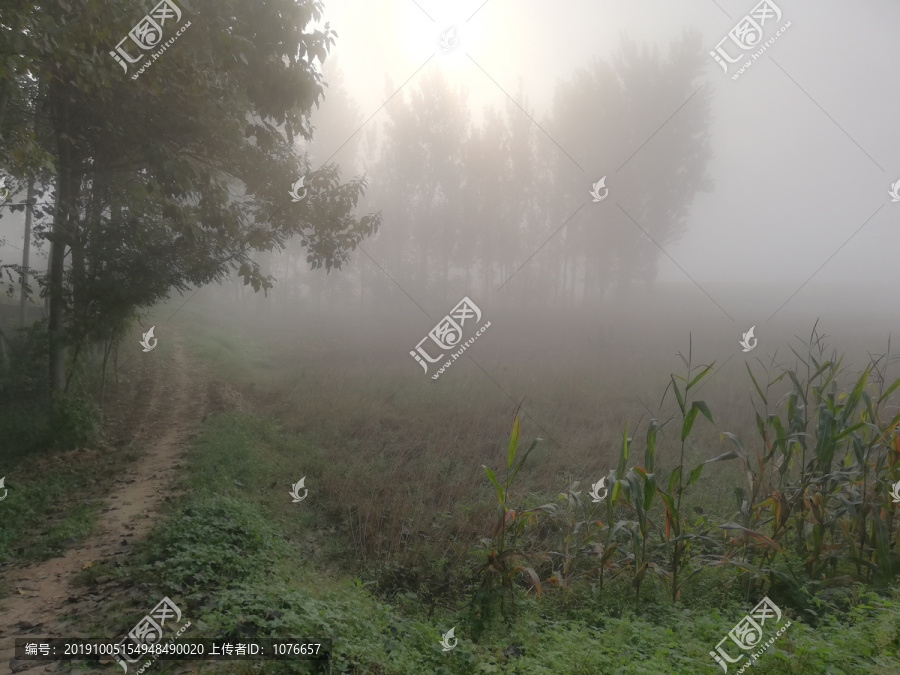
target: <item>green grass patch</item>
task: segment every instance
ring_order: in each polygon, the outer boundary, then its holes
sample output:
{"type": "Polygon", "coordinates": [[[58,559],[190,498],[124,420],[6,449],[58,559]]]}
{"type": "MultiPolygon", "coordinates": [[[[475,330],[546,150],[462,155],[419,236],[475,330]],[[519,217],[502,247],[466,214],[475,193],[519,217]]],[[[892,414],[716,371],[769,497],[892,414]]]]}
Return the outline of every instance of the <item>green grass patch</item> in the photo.
{"type": "Polygon", "coordinates": [[[138,455],[137,451],[125,449],[108,452],[81,450],[58,453],[14,457],[12,462],[4,466],[8,496],[2,503],[3,516],[0,520],[0,562],[19,564],[46,559],[59,555],[68,547],[82,540],[92,531],[104,498],[109,492],[116,478],[138,455]]]}

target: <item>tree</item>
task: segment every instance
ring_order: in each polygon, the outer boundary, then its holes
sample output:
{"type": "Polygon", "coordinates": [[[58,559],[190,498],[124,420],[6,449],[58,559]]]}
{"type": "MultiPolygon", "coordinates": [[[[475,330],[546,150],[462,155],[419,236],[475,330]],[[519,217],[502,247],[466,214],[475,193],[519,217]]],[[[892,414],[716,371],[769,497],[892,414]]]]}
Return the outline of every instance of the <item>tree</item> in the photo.
{"type": "MultiPolygon", "coordinates": [[[[626,211],[662,247],[677,241],[686,229],[690,205],[696,192],[712,188],[704,170],[711,156],[708,140],[710,105],[708,92],[698,90],[696,81],[703,69],[701,39],[697,32],[687,32],[671,47],[668,59],[663,61],[656,50],[638,49],[634,43],[626,39],[612,65],[596,60],[559,86],[548,130],[585,170],[592,183],[607,175],[607,184],[626,211]],[[627,161],[622,171],[613,175],[627,161]]],[[[614,278],[620,291],[627,292],[636,279],[650,284],[656,277],[661,250],[625,217],[607,209],[588,210],[589,227],[575,230],[569,255],[583,258],[586,282],[602,292],[614,278]]],[[[560,223],[565,216],[565,206],[584,201],[590,188],[583,173],[565,156],[557,152],[555,190],[561,199],[552,211],[560,223]]]]}
{"type": "Polygon", "coordinates": [[[465,90],[451,88],[442,72],[436,68],[425,76],[420,86],[399,94],[385,109],[390,119],[386,126],[382,159],[372,172],[378,176],[379,194],[393,222],[390,241],[379,242],[380,247],[393,263],[393,269],[410,269],[411,273],[400,282],[405,286],[426,289],[438,283],[441,292],[446,293],[453,252],[460,238],[459,225],[466,169],[463,150],[470,132],[465,90]]]}
{"type": "MultiPolygon", "coordinates": [[[[57,392],[66,387],[64,347],[107,337],[111,326],[176,291],[224,279],[232,269],[257,291],[269,288],[274,280],[263,274],[251,253],[282,248],[291,236],[299,236],[313,268],[340,268],[360,241],[378,230],[380,216],[354,217],[353,212],[366,184],[363,178],[341,184],[338,167],[327,166],[313,173],[294,148],[295,135],[310,138],[308,114],[324,93],[316,64],[324,61],[335,37],[329,26],[304,33],[306,26],[322,17],[321,3],[313,0],[200,0],[180,9],[183,18],[174,27],[191,26],[155,60],[145,56],[146,69],[137,80],[108,54],[141,18],[125,0],[82,3],[76,10],[62,2],[63,16],[53,3],[16,0],[3,7],[0,24],[16,28],[3,31],[5,52],[18,91],[33,90],[25,125],[40,129],[38,151],[52,157],[56,207],[50,232],[49,313],[51,387],[57,392]],[[287,187],[303,175],[309,198],[292,203],[287,187]],[[44,90],[30,86],[33,81],[47,83],[44,90]],[[69,252],[73,261],[68,271],[64,263],[69,252]]],[[[174,29],[162,28],[169,43],[174,29]]]]}

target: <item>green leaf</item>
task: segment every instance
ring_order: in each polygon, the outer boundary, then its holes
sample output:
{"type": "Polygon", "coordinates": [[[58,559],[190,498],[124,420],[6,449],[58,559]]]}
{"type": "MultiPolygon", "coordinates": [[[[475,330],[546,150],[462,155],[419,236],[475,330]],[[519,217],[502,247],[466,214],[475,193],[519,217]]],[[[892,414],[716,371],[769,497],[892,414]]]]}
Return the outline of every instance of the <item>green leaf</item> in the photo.
{"type": "Polygon", "coordinates": [[[764,439],[766,434],[766,426],[765,422],[759,412],[755,412],[755,419],[758,433],[761,439],[764,439]]]}
{"type": "Polygon", "coordinates": [[[616,477],[620,479],[622,477],[627,462],[628,454],[628,423],[627,420],[623,434],[623,441],[618,465],[616,473],[616,477]]]}
{"type": "Polygon", "coordinates": [[[683,416],[685,413],[685,405],[683,396],[681,394],[677,384],[675,380],[675,376],[671,375],[671,380],[678,404],[680,410],[683,416]]]}
{"type": "Polygon", "coordinates": [[[675,504],[673,496],[661,490],[657,491],[665,505],[671,513],[675,513],[675,504]]]}
{"type": "Polygon", "coordinates": [[[787,410],[787,418],[789,426],[795,418],[798,410],[797,405],[797,396],[795,392],[792,392],[788,397],[786,406],[787,410]]]}
{"type": "Polygon", "coordinates": [[[745,509],[744,505],[746,501],[745,492],[743,488],[739,486],[735,486],[733,489],[736,500],[737,508],[739,512],[744,513],[745,509]]]}
{"type": "Polygon", "coordinates": [[[764,405],[768,405],[767,399],[765,395],[759,385],[750,368],[749,363],[745,361],[745,365],[750,376],[754,386],[764,405]]]}
{"type": "Polygon", "coordinates": [[[635,467],[635,471],[644,478],[644,493],[643,508],[646,512],[650,509],[657,490],[657,486],[654,473],[648,473],[641,467],[635,467]]]}
{"type": "Polygon", "coordinates": [[[544,439],[537,438],[532,441],[530,446],[520,458],[520,459],[509,476],[506,483],[507,487],[512,484],[513,480],[521,469],[528,457],[537,445],[537,444],[544,439]]]}
{"type": "Polygon", "coordinates": [[[841,416],[842,420],[847,420],[850,416],[858,404],[863,390],[867,383],[871,369],[871,365],[864,370],[853,389],[843,410],[841,416]]]}
{"type": "Polygon", "coordinates": [[[689,435],[694,422],[699,410],[695,405],[692,405],[685,418],[684,416],[680,438],[683,443],[689,435]]]}
{"type": "Polygon", "coordinates": [[[674,494],[674,489],[676,485],[680,482],[682,471],[681,467],[676,467],[670,475],[668,482],[668,491],[670,494],[674,494]]]}
{"type": "Polygon", "coordinates": [[[690,381],[686,387],[686,392],[690,390],[698,381],[710,372],[714,365],[713,363],[698,374],[694,379],[690,381]]]}
{"type": "Polygon", "coordinates": [[[647,443],[645,452],[644,463],[646,470],[651,472],[654,470],[655,452],[655,444],[657,429],[658,427],[657,420],[653,419],[649,424],[647,432],[647,443]]]}
{"type": "Polygon", "coordinates": [[[900,378],[899,378],[893,382],[884,393],[880,396],[878,400],[878,404],[880,404],[896,390],[900,385],[900,378]]]}
{"type": "Polygon", "coordinates": [[[495,486],[497,491],[497,495],[499,504],[505,509],[503,494],[503,490],[501,485],[497,479],[493,471],[488,467],[483,465],[489,479],[495,486]]]}
{"type": "Polygon", "coordinates": [[[708,420],[710,423],[714,424],[713,418],[709,409],[707,405],[704,401],[698,400],[693,403],[708,420]]]}
{"type": "Polygon", "coordinates": [[[889,432],[900,425],[900,412],[888,422],[884,429],[880,438],[886,437],[889,432]]]}
{"type": "MultiPolygon", "coordinates": [[[[748,454],[741,442],[736,435],[730,432],[723,432],[721,437],[727,437],[733,442],[739,452],[739,456],[745,459],[747,458],[748,454]]],[[[716,461],[721,461],[725,459],[730,459],[733,457],[726,457],[723,455],[712,460],[708,460],[709,462],[716,461]]]]}
{"type": "Polygon", "coordinates": [[[867,422],[860,422],[846,428],[842,431],[834,436],[834,440],[836,441],[841,439],[851,434],[858,429],[867,425],[867,422]]]}
{"type": "Polygon", "coordinates": [[[519,431],[519,420],[518,415],[516,415],[509,441],[508,453],[506,465],[508,469],[512,464],[516,453],[519,431]]]}
{"type": "Polygon", "coordinates": [[[691,473],[689,479],[688,485],[691,485],[698,480],[701,474],[703,467],[705,463],[702,463],[696,467],[691,473]]]}
{"type": "Polygon", "coordinates": [[[773,451],[774,453],[775,448],[779,447],[783,450],[786,440],[786,436],[784,428],[778,416],[773,414],[769,419],[769,423],[776,433],[776,438],[772,441],[773,451]]]}
{"type": "Polygon", "coordinates": [[[788,371],[788,374],[793,383],[795,387],[795,390],[798,396],[803,402],[804,406],[808,403],[805,391],[798,379],[794,371],[788,371]]]}
{"type": "Polygon", "coordinates": [[[640,521],[644,520],[643,506],[642,481],[640,477],[635,472],[631,472],[624,478],[629,488],[629,495],[634,497],[634,503],[629,502],[635,509],[640,521]]]}

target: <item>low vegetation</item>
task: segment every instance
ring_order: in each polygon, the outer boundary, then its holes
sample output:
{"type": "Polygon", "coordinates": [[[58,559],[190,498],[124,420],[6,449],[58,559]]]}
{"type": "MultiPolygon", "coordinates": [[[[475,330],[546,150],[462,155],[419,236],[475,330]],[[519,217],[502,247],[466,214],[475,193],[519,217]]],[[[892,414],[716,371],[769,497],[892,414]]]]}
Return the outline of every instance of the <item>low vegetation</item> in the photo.
{"type": "MultiPolygon", "coordinates": [[[[599,673],[721,672],[709,653],[760,598],[768,595],[794,623],[761,660],[761,666],[785,673],[892,673],[900,666],[900,598],[891,587],[898,558],[891,547],[897,536],[889,489],[896,476],[898,416],[889,414],[900,381],[887,381],[888,357],[876,358],[853,377],[814,331],[793,368],[757,366],[746,374],[754,392],[753,424],[733,432],[717,428],[716,388],[704,388],[706,402],[695,394],[715,372],[714,363],[698,366],[690,348],[651,417],[622,425],[613,450],[583,462],[610,469],[579,477],[517,414],[510,435],[490,451],[434,429],[423,437],[399,415],[354,406],[354,391],[334,383],[348,412],[343,423],[318,411],[334,402],[298,406],[307,389],[286,389],[294,375],[272,372],[271,362],[289,360],[262,337],[228,332],[202,314],[186,324],[193,351],[228,368],[229,386],[241,390],[242,411],[213,416],[196,442],[183,475],[186,489],[142,551],[138,564],[117,574],[147,585],[149,596],[167,594],[181,600],[200,635],[332,637],[335,645],[335,673],[599,673]],[[288,498],[289,485],[305,475],[309,496],[300,506],[288,498]],[[460,643],[453,651],[442,653],[439,640],[453,626],[460,643]],[[461,447],[452,459],[433,449],[443,442],[461,447]],[[711,436],[723,437],[719,449],[710,451],[711,436]]],[[[319,373],[309,361],[295,365],[313,390],[330,371],[329,347],[312,338],[291,348],[315,354],[319,373]]],[[[311,664],[268,663],[261,672],[315,672],[311,664]]],[[[138,603],[104,630],[121,632],[142,609],[138,603]]],[[[207,663],[203,672],[260,672],[249,667],[207,663]]],[[[480,419],[464,435],[485,438],[480,419]]]]}
{"type": "MultiPolygon", "coordinates": [[[[897,381],[887,378],[890,357],[877,357],[853,374],[814,331],[792,367],[758,364],[745,373],[753,390],[752,424],[722,429],[720,418],[735,420],[733,406],[718,411],[722,382],[710,384],[716,364],[696,365],[694,349],[688,349],[655,409],[632,423],[622,414],[618,435],[604,440],[606,450],[564,454],[521,412],[511,415],[512,431],[493,443],[504,417],[472,391],[460,410],[472,410],[472,423],[451,434],[453,422],[425,412],[418,428],[376,396],[333,377],[333,346],[308,334],[290,346],[230,330],[197,309],[180,326],[193,354],[214,365],[231,408],[209,417],[194,440],[164,516],[128,566],[114,569],[97,564],[80,576],[88,587],[113,577],[133,590],[85,629],[96,635],[120,635],[133,625],[154,599],[168,594],[192,622],[192,636],[332,638],[335,673],[721,673],[709,653],[760,598],[769,596],[794,623],[760,660],[761,667],[784,673],[895,673],[900,667],[900,597],[895,590],[897,526],[890,490],[898,475],[897,381]],[[290,348],[311,354],[287,373],[272,368],[290,348]],[[309,404],[304,398],[329,376],[335,381],[328,398],[309,404]],[[287,492],[303,476],[310,495],[300,504],[292,503],[287,492]],[[457,648],[442,652],[440,637],[454,627],[457,648]],[[355,405],[366,393],[378,403],[355,405]]],[[[160,663],[154,669],[165,672],[324,672],[311,662],[160,663]]],[[[39,556],[39,544],[3,526],[7,542],[20,537],[13,559],[39,556]]],[[[90,520],[76,508],[68,514],[90,528],[90,520]]],[[[53,479],[42,482],[48,494],[60,488],[53,479]]],[[[86,458],[86,474],[99,459],[86,458]]]]}

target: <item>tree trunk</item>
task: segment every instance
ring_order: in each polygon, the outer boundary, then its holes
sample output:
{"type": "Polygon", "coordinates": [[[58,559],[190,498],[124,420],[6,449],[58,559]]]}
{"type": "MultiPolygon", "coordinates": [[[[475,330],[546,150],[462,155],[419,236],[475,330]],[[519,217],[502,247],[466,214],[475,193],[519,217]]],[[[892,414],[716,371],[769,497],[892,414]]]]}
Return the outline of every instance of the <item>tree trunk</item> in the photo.
{"type": "Polygon", "coordinates": [[[6,347],[6,338],[5,334],[2,329],[2,316],[0,316],[0,365],[4,364],[7,360],[6,347]]]}
{"type": "Polygon", "coordinates": [[[20,302],[20,327],[25,328],[27,319],[27,290],[29,273],[30,257],[30,243],[32,227],[34,185],[34,178],[29,179],[26,201],[26,209],[22,265],[23,269],[21,282],[22,282],[20,302]]]}
{"type": "Polygon", "coordinates": [[[51,391],[56,392],[62,391],[65,386],[65,377],[63,335],[64,298],[62,297],[63,289],[63,270],[65,258],[65,245],[62,234],[63,227],[60,222],[64,219],[62,206],[59,202],[54,217],[50,256],[49,295],[49,319],[48,323],[51,391]]]}
{"type": "Polygon", "coordinates": [[[114,344],[112,339],[107,339],[104,348],[102,367],[101,380],[100,403],[101,416],[103,414],[105,397],[107,365],[110,354],[113,348],[114,344]]]}
{"type": "Polygon", "coordinates": [[[65,369],[64,328],[65,299],[64,294],[64,275],[65,251],[68,241],[68,226],[76,205],[75,183],[73,173],[74,158],[69,126],[70,119],[68,102],[64,100],[64,93],[58,90],[61,85],[51,86],[50,98],[58,150],[57,200],[50,237],[51,243],[48,293],[49,305],[49,319],[48,323],[50,375],[51,393],[63,392],[66,384],[65,369]]]}

